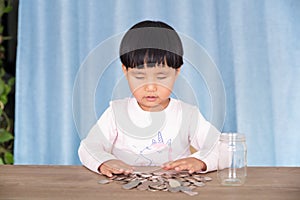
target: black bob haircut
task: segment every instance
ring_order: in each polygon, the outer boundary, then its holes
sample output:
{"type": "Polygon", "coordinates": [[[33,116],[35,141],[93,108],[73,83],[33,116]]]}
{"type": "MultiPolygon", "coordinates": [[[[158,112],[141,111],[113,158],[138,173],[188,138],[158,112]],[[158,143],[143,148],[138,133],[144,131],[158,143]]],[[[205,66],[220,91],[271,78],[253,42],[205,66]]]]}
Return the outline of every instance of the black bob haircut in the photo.
{"type": "Polygon", "coordinates": [[[131,68],[144,68],[144,63],[148,67],[152,67],[156,65],[166,64],[170,67],[177,69],[181,67],[183,63],[183,49],[181,41],[179,36],[173,28],[167,24],[159,21],[151,21],[148,20],[137,23],[126,32],[121,42],[119,51],[120,55],[120,59],[123,65],[125,65],[126,69],[131,68]]]}

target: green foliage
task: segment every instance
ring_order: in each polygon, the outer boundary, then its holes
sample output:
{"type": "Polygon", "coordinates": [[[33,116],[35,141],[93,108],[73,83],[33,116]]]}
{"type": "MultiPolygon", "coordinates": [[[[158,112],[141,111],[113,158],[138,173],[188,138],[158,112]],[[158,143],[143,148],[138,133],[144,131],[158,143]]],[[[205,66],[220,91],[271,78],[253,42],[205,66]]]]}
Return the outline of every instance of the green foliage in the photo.
{"type": "MultiPolygon", "coordinates": [[[[14,138],[13,133],[13,129],[12,125],[13,123],[13,119],[10,119],[5,110],[5,107],[8,102],[8,96],[11,92],[11,90],[14,85],[14,78],[8,78],[7,74],[4,69],[4,59],[5,59],[4,55],[5,49],[2,43],[4,39],[5,40],[11,39],[8,37],[3,37],[3,33],[4,27],[0,22],[0,164],[13,164],[13,140],[14,138]]],[[[1,23],[3,14],[10,12],[12,10],[11,1],[9,0],[0,0],[0,21],[1,23]]]]}

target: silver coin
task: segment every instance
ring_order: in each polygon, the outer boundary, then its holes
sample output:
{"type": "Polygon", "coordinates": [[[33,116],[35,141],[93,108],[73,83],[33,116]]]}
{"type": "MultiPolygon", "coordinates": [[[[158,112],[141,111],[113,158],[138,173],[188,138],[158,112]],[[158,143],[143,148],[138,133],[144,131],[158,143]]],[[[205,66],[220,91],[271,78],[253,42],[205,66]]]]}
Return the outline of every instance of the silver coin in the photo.
{"type": "Polygon", "coordinates": [[[134,180],[134,178],[132,177],[128,177],[120,180],[125,181],[129,182],[134,180]]]}
{"type": "Polygon", "coordinates": [[[137,189],[143,191],[148,189],[148,186],[141,184],[139,185],[138,185],[137,189]]]}
{"type": "Polygon", "coordinates": [[[157,190],[162,190],[167,188],[168,187],[164,184],[159,184],[161,183],[157,184],[151,184],[150,183],[149,188],[157,190]]]}
{"type": "Polygon", "coordinates": [[[181,192],[182,192],[189,195],[189,196],[193,196],[198,195],[198,192],[193,191],[189,191],[181,190],[181,192]]]}
{"type": "Polygon", "coordinates": [[[182,177],[187,177],[191,176],[187,173],[181,173],[176,176],[180,177],[184,178],[182,177]]]}
{"type": "Polygon", "coordinates": [[[192,176],[194,180],[199,181],[205,182],[205,180],[203,176],[198,175],[194,175],[192,176]]]}
{"type": "Polygon", "coordinates": [[[154,192],[158,191],[158,190],[150,188],[149,188],[146,190],[154,192]]]}
{"type": "Polygon", "coordinates": [[[168,179],[172,178],[172,175],[170,174],[163,174],[162,177],[166,179],[168,179]]]}
{"type": "Polygon", "coordinates": [[[181,186],[181,183],[178,181],[174,179],[168,179],[169,184],[171,188],[173,188],[181,186]]]}
{"type": "Polygon", "coordinates": [[[196,181],[192,183],[194,184],[193,185],[197,186],[198,187],[202,187],[206,185],[205,183],[196,181]]]}
{"type": "Polygon", "coordinates": [[[127,177],[123,176],[117,176],[117,177],[112,180],[118,181],[121,181],[127,179],[127,177]]]}
{"type": "Polygon", "coordinates": [[[112,180],[106,179],[101,179],[103,180],[99,180],[98,183],[101,184],[107,184],[111,182],[112,182],[112,180]]]}
{"type": "Polygon", "coordinates": [[[128,181],[114,181],[118,184],[119,184],[123,185],[129,183],[128,181]]]}
{"type": "Polygon", "coordinates": [[[158,191],[180,192],[180,191],[188,195],[193,196],[199,193],[191,190],[195,189],[197,187],[201,187],[205,186],[205,181],[211,181],[213,178],[196,173],[191,174],[186,171],[180,172],[172,171],[162,172],[154,172],[150,173],[144,172],[135,172],[131,174],[127,175],[122,174],[116,175],[110,178],[98,181],[99,184],[107,184],[111,182],[115,182],[119,184],[122,184],[122,188],[129,190],[135,188],[139,190],[158,191]]]}
{"type": "Polygon", "coordinates": [[[132,189],[138,186],[141,182],[138,180],[134,180],[136,181],[132,181],[128,183],[123,185],[122,188],[127,190],[132,189]]]}
{"type": "Polygon", "coordinates": [[[168,189],[170,192],[175,193],[179,192],[181,189],[181,187],[179,186],[177,187],[169,187],[169,189],[168,189]]]}
{"type": "Polygon", "coordinates": [[[205,176],[204,179],[207,181],[212,181],[212,178],[210,177],[205,176]]]}
{"type": "Polygon", "coordinates": [[[145,178],[153,177],[151,176],[153,175],[149,174],[143,173],[139,175],[142,177],[145,178]]]}
{"type": "Polygon", "coordinates": [[[198,187],[194,185],[189,185],[191,186],[187,186],[192,190],[196,188],[198,187]]]}
{"type": "Polygon", "coordinates": [[[161,177],[157,175],[153,175],[150,177],[149,178],[153,180],[154,179],[159,179],[161,177]]]}
{"type": "Polygon", "coordinates": [[[160,176],[164,175],[166,173],[162,172],[153,172],[153,175],[160,176]]]}
{"type": "Polygon", "coordinates": [[[186,177],[185,180],[191,183],[195,182],[196,180],[192,178],[188,177],[186,177]]]}
{"type": "Polygon", "coordinates": [[[180,191],[192,191],[192,188],[183,186],[180,186],[180,191]]]}
{"type": "Polygon", "coordinates": [[[191,184],[190,182],[184,182],[183,181],[182,186],[186,186],[185,187],[192,185],[191,184]]]}

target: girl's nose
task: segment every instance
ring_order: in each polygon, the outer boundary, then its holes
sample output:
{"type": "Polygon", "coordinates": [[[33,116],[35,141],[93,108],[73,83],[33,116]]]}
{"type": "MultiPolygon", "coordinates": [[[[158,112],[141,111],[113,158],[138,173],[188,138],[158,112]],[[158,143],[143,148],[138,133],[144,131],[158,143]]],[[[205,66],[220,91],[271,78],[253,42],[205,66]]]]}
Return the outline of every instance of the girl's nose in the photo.
{"type": "Polygon", "coordinates": [[[149,83],[145,85],[145,90],[148,92],[155,92],[157,89],[156,85],[152,83],[149,83]]]}

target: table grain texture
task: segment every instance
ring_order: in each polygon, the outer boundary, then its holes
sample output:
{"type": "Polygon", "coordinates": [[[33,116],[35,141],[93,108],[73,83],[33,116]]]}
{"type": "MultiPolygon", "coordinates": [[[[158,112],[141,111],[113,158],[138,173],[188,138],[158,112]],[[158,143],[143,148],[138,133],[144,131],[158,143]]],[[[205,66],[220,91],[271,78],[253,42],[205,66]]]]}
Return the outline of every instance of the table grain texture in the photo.
{"type": "Polygon", "coordinates": [[[222,200],[241,200],[245,199],[280,200],[300,200],[300,167],[248,167],[248,175],[246,183],[242,186],[233,187],[227,186],[221,186],[217,180],[217,173],[213,172],[206,174],[214,179],[205,186],[194,189],[200,193],[195,196],[189,196],[183,193],[174,193],[158,191],[154,192],[148,191],[140,191],[136,189],[130,190],[126,190],[122,189],[121,185],[115,182],[105,185],[98,184],[98,181],[103,177],[90,171],[82,166],[31,165],[0,165],[0,199],[10,200],[11,199],[68,199],[92,199],[103,200],[107,199],[112,200],[143,200],[152,199],[150,200],[170,199],[174,200],[181,199],[222,200]]]}

